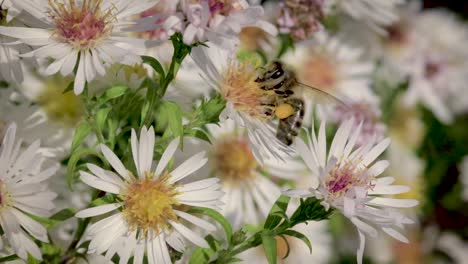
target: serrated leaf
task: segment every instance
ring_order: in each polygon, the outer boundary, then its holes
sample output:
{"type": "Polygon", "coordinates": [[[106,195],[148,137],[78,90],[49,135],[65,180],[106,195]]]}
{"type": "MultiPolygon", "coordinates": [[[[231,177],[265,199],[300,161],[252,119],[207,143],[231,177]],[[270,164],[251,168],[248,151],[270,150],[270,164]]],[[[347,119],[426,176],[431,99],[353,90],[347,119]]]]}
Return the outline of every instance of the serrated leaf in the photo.
{"type": "Polygon", "coordinates": [[[231,241],[232,235],[232,227],[229,221],[222,215],[218,212],[212,209],[208,208],[195,207],[190,210],[191,213],[198,214],[202,214],[208,216],[217,222],[223,227],[226,237],[226,241],[231,241]]]}
{"type": "Polygon", "coordinates": [[[97,129],[102,132],[105,126],[107,119],[108,115],[112,108],[111,107],[107,107],[105,108],[99,109],[97,113],[96,114],[96,119],[95,117],[96,125],[97,129]]]}
{"type": "Polygon", "coordinates": [[[73,153],[81,144],[91,131],[91,127],[89,123],[85,121],[82,121],[75,130],[74,136],[72,142],[71,152],[73,153]]]}
{"type": "Polygon", "coordinates": [[[87,155],[92,155],[99,156],[99,154],[93,149],[89,148],[85,148],[83,149],[79,149],[72,154],[68,162],[67,173],[66,178],[67,176],[67,183],[68,187],[72,190],[73,184],[75,181],[75,169],[78,162],[81,158],[87,155]]]}
{"type": "Polygon", "coordinates": [[[310,240],[303,234],[294,230],[290,229],[283,232],[282,233],[282,234],[290,236],[297,238],[301,240],[306,244],[310,251],[311,254],[312,252],[312,246],[310,240]]]}
{"type": "Polygon", "coordinates": [[[109,100],[117,98],[125,94],[125,93],[128,89],[128,87],[124,86],[115,86],[105,91],[104,96],[105,100],[109,100]]]}
{"type": "Polygon", "coordinates": [[[141,56],[143,63],[150,65],[159,75],[162,78],[160,79],[164,79],[165,77],[164,69],[160,62],[156,59],[154,57],[146,56],[141,56]]]}
{"type": "Polygon", "coordinates": [[[275,238],[270,234],[262,234],[262,242],[267,260],[269,264],[276,264],[277,262],[277,242],[275,238]]]}
{"type": "Polygon", "coordinates": [[[274,229],[281,221],[281,220],[285,218],[285,215],[287,218],[286,212],[290,199],[291,198],[283,195],[281,195],[276,201],[274,205],[272,207],[268,215],[264,225],[264,228],[270,230],[274,229]]]}

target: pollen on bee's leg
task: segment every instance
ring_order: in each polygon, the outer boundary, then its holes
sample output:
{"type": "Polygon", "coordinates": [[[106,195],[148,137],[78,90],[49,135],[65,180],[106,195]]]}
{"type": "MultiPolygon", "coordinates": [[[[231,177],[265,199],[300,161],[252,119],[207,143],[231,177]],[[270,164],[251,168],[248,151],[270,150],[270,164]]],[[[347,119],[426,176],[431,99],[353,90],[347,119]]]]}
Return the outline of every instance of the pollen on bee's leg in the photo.
{"type": "Polygon", "coordinates": [[[289,104],[282,104],[277,107],[275,112],[276,116],[280,119],[284,119],[289,117],[290,116],[294,113],[294,107],[289,104]]]}

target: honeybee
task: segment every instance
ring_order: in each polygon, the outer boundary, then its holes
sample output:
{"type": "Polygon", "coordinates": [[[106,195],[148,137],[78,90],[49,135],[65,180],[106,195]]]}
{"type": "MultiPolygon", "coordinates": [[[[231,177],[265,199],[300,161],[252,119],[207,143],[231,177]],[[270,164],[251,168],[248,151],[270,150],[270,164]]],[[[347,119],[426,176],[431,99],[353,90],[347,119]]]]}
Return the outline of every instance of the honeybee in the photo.
{"type": "Polygon", "coordinates": [[[319,98],[323,101],[344,104],[342,101],[332,95],[314,87],[303,84],[297,81],[295,72],[288,68],[279,61],[273,61],[265,66],[257,68],[258,74],[256,81],[259,85],[260,89],[271,92],[269,96],[264,97],[260,103],[263,107],[263,113],[268,116],[275,116],[279,118],[279,122],[276,134],[277,138],[286,145],[292,145],[294,137],[296,137],[302,125],[305,111],[305,102],[300,93],[298,87],[306,88],[315,98],[319,98]]]}

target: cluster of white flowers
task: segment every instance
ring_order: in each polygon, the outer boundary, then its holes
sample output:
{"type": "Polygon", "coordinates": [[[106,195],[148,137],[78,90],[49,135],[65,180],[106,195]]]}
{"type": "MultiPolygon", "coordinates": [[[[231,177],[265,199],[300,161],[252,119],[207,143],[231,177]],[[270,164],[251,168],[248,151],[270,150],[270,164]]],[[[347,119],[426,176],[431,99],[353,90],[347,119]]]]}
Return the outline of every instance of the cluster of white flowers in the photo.
{"type": "MultiPolygon", "coordinates": [[[[234,230],[261,227],[280,195],[292,197],[293,209],[299,208],[299,198],[318,199],[324,211],[334,210],[351,222],[358,231],[357,263],[362,263],[367,236],[375,239],[380,231],[404,243],[410,242],[402,232],[405,226],[416,223],[399,208],[416,208],[418,186],[423,164],[415,154],[424,133],[416,106],[420,102],[442,122],[449,123],[468,110],[468,97],[464,95],[468,81],[467,26],[448,11],[422,9],[413,3],[405,5],[403,0],[287,0],[261,5],[260,1],[226,0],[6,0],[1,2],[0,36],[0,258],[13,255],[27,262],[28,258],[43,259],[42,245],[56,242],[65,254],[60,260],[69,263],[72,254],[86,255],[92,263],[109,263],[118,259],[118,263],[185,263],[196,248],[221,248],[213,240],[219,237],[219,225],[200,215],[196,208],[207,208],[224,215],[234,230]],[[193,121],[197,108],[220,97],[225,107],[213,118],[198,126],[193,121]],[[53,214],[72,208],[73,219],[56,228],[53,214]],[[176,41],[189,50],[187,58],[179,57],[176,41]],[[164,118],[159,118],[160,106],[175,105],[164,118]],[[188,113],[178,116],[176,126],[169,119],[179,108],[188,113]],[[390,100],[384,96],[405,85],[406,89],[390,100]],[[121,89],[123,96],[109,93],[111,87],[121,89]],[[144,93],[153,82],[157,91],[144,93]],[[76,188],[70,196],[67,184],[76,188]],[[386,112],[390,102],[394,110],[386,112]]],[[[312,254],[304,244],[284,238],[276,243],[278,256],[290,253],[284,263],[328,263],[334,256],[328,222],[308,221],[295,226],[290,233],[302,233],[314,246],[312,254]]],[[[257,247],[238,256],[248,263],[266,263],[265,252],[257,247]]],[[[461,181],[466,185],[467,163],[461,162],[461,181]]]]}

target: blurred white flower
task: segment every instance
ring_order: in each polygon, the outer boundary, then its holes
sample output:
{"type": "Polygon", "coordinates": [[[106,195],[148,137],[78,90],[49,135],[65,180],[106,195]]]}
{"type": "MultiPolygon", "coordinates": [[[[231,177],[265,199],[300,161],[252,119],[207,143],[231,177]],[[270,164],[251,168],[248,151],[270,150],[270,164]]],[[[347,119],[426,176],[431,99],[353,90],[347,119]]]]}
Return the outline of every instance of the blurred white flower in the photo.
{"type": "Polygon", "coordinates": [[[357,129],[359,123],[361,123],[361,131],[356,142],[356,146],[361,146],[366,144],[371,139],[378,141],[380,141],[384,139],[387,126],[381,120],[381,111],[376,103],[361,101],[356,101],[354,102],[349,102],[345,105],[338,104],[334,109],[334,110],[331,114],[331,120],[335,123],[340,124],[352,119],[356,121],[354,125],[354,129],[357,129]]]}
{"type": "Polygon", "coordinates": [[[43,226],[28,216],[27,214],[37,215],[43,217],[49,217],[52,213],[54,206],[52,200],[56,197],[56,193],[50,191],[44,181],[54,175],[60,165],[56,164],[44,166],[42,165],[46,161],[45,157],[38,152],[40,144],[39,140],[35,141],[25,149],[21,151],[22,139],[16,137],[17,124],[13,123],[8,126],[1,146],[0,157],[0,225],[9,244],[17,255],[24,260],[28,260],[28,254],[37,259],[42,260],[42,254],[40,249],[29,236],[44,242],[48,243],[47,231],[43,226]]]}
{"type": "Polygon", "coordinates": [[[464,241],[456,234],[448,232],[443,232],[440,236],[437,242],[437,248],[441,250],[451,257],[453,263],[460,264],[465,263],[468,258],[468,242],[464,241]]]}
{"type": "Polygon", "coordinates": [[[208,146],[210,170],[206,175],[213,175],[219,178],[222,186],[222,190],[226,193],[222,200],[224,204],[221,211],[231,222],[235,229],[239,228],[246,224],[258,225],[264,221],[272,205],[281,194],[279,185],[274,181],[277,179],[295,179],[306,171],[306,167],[298,161],[294,161],[291,157],[284,156],[281,160],[262,156],[259,146],[249,144],[247,133],[246,129],[236,124],[233,120],[228,119],[217,125],[207,125],[208,133],[212,146],[208,146]],[[272,180],[265,176],[264,173],[273,176],[272,180]]]}
{"type": "Polygon", "coordinates": [[[4,36],[0,36],[0,81],[13,82],[21,83],[23,80],[23,76],[22,61],[20,57],[20,53],[27,52],[29,50],[27,46],[23,44],[19,43],[14,43],[14,39],[4,36]]]}
{"type": "Polygon", "coordinates": [[[204,152],[197,153],[169,173],[166,168],[173,156],[179,144],[178,138],[171,142],[163,154],[154,172],[152,168],[155,137],[153,126],[149,130],[144,127],[138,140],[135,130],[132,130],[131,141],[132,154],[137,173],[136,177],[126,168],[115,154],[106,145],[101,145],[101,152],[117,173],[103,169],[93,164],[87,164],[91,173],[80,171],[81,181],[99,190],[118,195],[120,202],[89,208],[78,212],[76,216],[82,218],[113,213],[94,223],[87,230],[83,240],[91,240],[88,249],[89,254],[101,254],[106,252],[106,256],[109,260],[117,253],[122,263],[127,263],[130,257],[134,256],[134,263],[142,263],[146,250],[149,263],[171,263],[168,245],[176,251],[183,252],[186,246],[184,238],[196,245],[202,247],[208,247],[208,243],[204,240],[202,235],[198,234],[187,227],[187,223],[192,224],[213,233],[217,228],[212,224],[185,211],[184,206],[194,206],[218,209],[221,204],[220,200],[223,194],[219,189],[218,178],[213,178],[182,184],[180,181],[199,169],[207,162],[204,152]]]}
{"type": "Polygon", "coordinates": [[[270,95],[268,91],[262,90],[256,80],[258,77],[257,67],[254,62],[248,59],[242,60],[238,59],[236,52],[219,48],[215,45],[208,48],[202,47],[195,47],[191,54],[193,59],[201,71],[205,80],[210,88],[220,93],[226,101],[226,107],[221,115],[221,119],[232,119],[239,125],[247,129],[248,137],[251,146],[257,146],[264,156],[270,156],[281,158],[281,153],[289,153],[291,150],[286,145],[276,138],[276,125],[272,123],[273,115],[267,111],[266,107],[262,102],[267,101],[270,95]]]}
{"type": "Polygon", "coordinates": [[[38,0],[34,1],[16,1],[14,5],[48,25],[44,28],[12,27],[0,26],[0,34],[19,39],[20,42],[34,47],[33,51],[21,55],[27,57],[34,57],[38,59],[53,58],[54,60],[44,72],[49,75],[59,72],[64,76],[72,74],[76,64],[77,68],[74,85],[75,94],[80,94],[85,87],[85,83],[95,79],[96,75],[104,75],[107,67],[115,63],[133,65],[141,61],[137,53],[138,48],[144,48],[145,41],[127,37],[122,34],[122,30],[131,24],[128,18],[149,8],[155,4],[158,0],[107,0],[71,1],[65,4],[61,1],[38,0]]]}
{"type": "Polygon", "coordinates": [[[279,31],[282,33],[289,33],[294,40],[299,41],[310,38],[314,33],[322,29],[321,21],[324,17],[324,0],[283,0],[278,5],[279,14],[277,19],[277,23],[279,27],[279,31]]]}
{"type": "Polygon", "coordinates": [[[386,1],[378,0],[333,0],[326,2],[327,5],[332,6],[339,12],[348,15],[354,19],[364,23],[372,29],[381,34],[385,34],[386,32],[384,28],[389,25],[398,20],[398,14],[397,9],[399,5],[405,3],[405,0],[384,0],[386,1]]]}
{"type": "Polygon", "coordinates": [[[362,57],[364,50],[356,47],[352,47],[343,42],[340,38],[327,35],[326,33],[322,32],[316,34],[312,40],[303,42],[298,44],[293,51],[287,53],[283,58],[284,62],[291,66],[297,72],[297,77],[300,82],[317,88],[327,92],[340,98],[347,98],[357,100],[375,100],[375,96],[370,89],[370,78],[374,68],[373,63],[363,60],[362,57]]]}
{"type": "Polygon", "coordinates": [[[312,137],[308,136],[308,144],[301,139],[296,141],[296,148],[313,174],[319,177],[320,184],[318,188],[301,188],[284,192],[284,194],[296,197],[315,197],[322,200],[321,204],[326,208],[334,208],[338,210],[352,222],[358,229],[360,244],[357,254],[358,263],[362,263],[363,252],[365,245],[365,235],[376,238],[378,231],[374,226],[391,236],[403,242],[408,242],[407,238],[397,231],[396,227],[403,228],[405,224],[412,224],[412,220],[406,217],[394,208],[404,208],[413,207],[419,203],[415,200],[387,198],[386,195],[398,194],[407,192],[411,189],[406,186],[392,185],[394,178],[390,177],[378,177],[390,164],[385,160],[374,161],[390,145],[390,139],[385,139],[379,142],[371,141],[356,149],[356,141],[361,131],[361,126],[353,130],[354,120],[349,120],[340,126],[334,137],[327,155],[327,142],[325,132],[325,121],[321,124],[317,138],[314,128],[312,131],[312,137]]]}
{"type": "Polygon", "coordinates": [[[441,122],[448,123],[453,122],[454,114],[461,113],[466,113],[468,110],[468,98],[466,95],[466,89],[468,81],[468,50],[467,46],[462,44],[468,42],[468,31],[465,22],[457,19],[454,14],[443,10],[429,10],[423,12],[416,17],[414,29],[418,37],[418,44],[412,47],[417,55],[413,59],[409,73],[410,84],[406,99],[408,105],[413,105],[418,102],[420,102],[430,109],[441,122]]]}
{"type": "Polygon", "coordinates": [[[72,134],[64,131],[61,126],[55,123],[48,117],[46,112],[37,105],[32,105],[32,102],[19,93],[14,92],[12,88],[0,89],[0,113],[9,113],[0,116],[0,139],[6,131],[6,126],[10,123],[14,122],[18,124],[17,133],[19,137],[23,138],[26,143],[30,144],[39,139],[41,142],[40,152],[47,157],[62,157],[67,151],[68,143],[72,134]]]}

